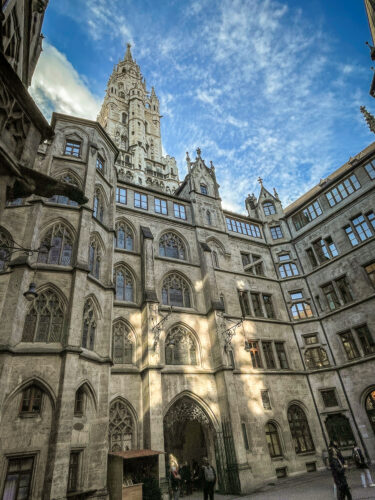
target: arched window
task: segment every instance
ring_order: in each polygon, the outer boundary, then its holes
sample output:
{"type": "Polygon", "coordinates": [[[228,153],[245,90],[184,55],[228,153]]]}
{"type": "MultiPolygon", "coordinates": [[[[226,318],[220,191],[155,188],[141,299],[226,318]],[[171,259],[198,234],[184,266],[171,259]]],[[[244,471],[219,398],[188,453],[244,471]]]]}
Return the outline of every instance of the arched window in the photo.
{"type": "Polygon", "coordinates": [[[122,266],[115,269],[115,276],[116,300],[126,301],[133,302],[134,300],[134,282],[133,278],[131,274],[125,267],[122,266]]]}
{"type": "Polygon", "coordinates": [[[95,235],[92,235],[90,239],[89,254],[89,268],[90,272],[95,278],[99,279],[100,275],[101,252],[101,248],[98,239],[95,235]]]}
{"type": "Polygon", "coordinates": [[[74,411],[74,416],[83,416],[84,411],[85,395],[85,391],[83,386],[81,386],[76,392],[75,396],[74,411]]]}
{"type": "Polygon", "coordinates": [[[211,214],[209,210],[207,210],[206,215],[206,220],[208,225],[212,225],[212,219],[211,214]]]}
{"type": "Polygon", "coordinates": [[[82,347],[92,350],[94,349],[95,335],[97,322],[95,312],[93,301],[90,298],[86,300],[83,311],[82,341],[82,347]]]}
{"type": "Polygon", "coordinates": [[[0,230],[0,272],[5,271],[6,268],[10,259],[10,249],[13,245],[13,243],[12,239],[8,233],[1,229],[0,230]]]}
{"type": "Polygon", "coordinates": [[[326,351],[320,347],[313,347],[306,350],[304,354],[306,365],[309,369],[319,368],[323,368],[325,366],[329,366],[330,364],[326,351]]]}
{"type": "Polygon", "coordinates": [[[171,274],[166,277],[163,282],[162,289],[162,303],[165,305],[185,307],[191,307],[190,292],[189,286],[185,280],[180,276],[176,274],[171,274]]]}
{"type": "Polygon", "coordinates": [[[133,345],[131,332],[129,328],[124,321],[117,321],[113,326],[113,362],[116,364],[133,364],[133,345]]]}
{"type": "MultiPolygon", "coordinates": [[[[78,203],[76,201],[70,200],[67,196],[63,195],[53,195],[48,201],[50,202],[72,206],[78,206],[78,203]]],[[[65,174],[61,177],[59,177],[59,180],[66,183],[70,184],[76,187],[80,187],[78,182],[77,181],[72,175],[68,174],[65,174]]]]}
{"type": "Polygon", "coordinates": [[[366,398],[365,402],[365,406],[366,412],[370,421],[374,433],[375,435],[375,390],[372,390],[368,395],[366,398]]]}
{"type": "Polygon", "coordinates": [[[218,254],[214,249],[212,252],[212,256],[213,266],[216,268],[220,268],[219,263],[218,254]]]}
{"type": "Polygon", "coordinates": [[[104,216],[104,202],[102,194],[99,188],[98,187],[95,191],[94,197],[93,212],[93,216],[101,222],[103,222],[104,216]]]}
{"type": "Polygon", "coordinates": [[[42,239],[40,249],[38,256],[38,262],[58,265],[69,266],[72,260],[73,242],[73,238],[71,233],[63,223],[56,223],[49,229],[42,239]]]}
{"type": "Polygon", "coordinates": [[[278,432],[276,425],[271,422],[270,422],[266,424],[265,429],[266,439],[268,447],[268,448],[271,458],[278,457],[282,455],[280,442],[278,432]]]}
{"type": "Polygon", "coordinates": [[[179,325],[173,328],[167,335],[165,343],[165,356],[166,364],[177,365],[197,365],[197,349],[195,340],[192,334],[185,328],[179,325]]]}
{"type": "Polygon", "coordinates": [[[288,410],[288,419],[291,433],[295,447],[295,451],[297,454],[312,451],[316,450],[315,449],[308,423],[306,416],[304,412],[300,406],[296,405],[291,405],[288,410]]]}
{"type": "Polygon", "coordinates": [[[116,248],[124,249],[132,251],[134,250],[134,237],[133,232],[129,226],[123,221],[116,222],[116,237],[115,242],[116,248]]]}
{"type": "Polygon", "coordinates": [[[295,276],[299,275],[298,269],[296,265],[296,264],[289,262],[291,263],[287,263],[279,265],[279,269],[280,277],[283,278],[295,276]]]}
{"type": "Polygon", "coordinates": [[[111,403],[109,413],[109,448],[112,452],[129,450],[135,448],[135,423],[131,412],[128,406],[125,402],[118,398],[111,403]]]}
{"type": "Polygon", "coordinates": [[[330,440],[334,440],[338,442],[339,447],[343,447],[352,446],[355,444],[355,439],[348,418],[341,414],[335,414],[327,417],[325,423],[328,435],[330,440]]]}
{"type": "Polygon", "coordinates": [[[20,414],[35,415],[40,414],[42,405],[42,400],[43,392],[37,385],[31,385],[23,390],[22,395],[20,409],[20,414]]]}
{"type": "Polygon", "coordinates": [[[160,238],[159,245],[159,255],[161,256],[173,258],[177,259],[186,260],[186,253],[185,246],[182,241],[178,236],[173,233],[166,233],[160,238]]]}
{"type": "Polygon", "coordinates": [[[22,339],[23,342],[61,342],[64,316],[64,309],[62,301],[56,293],[51,289],[47,289],[39,293],[38,297],[34,300],[26,317],[24,327],[22,339]]]}
{"type": "Polygon", "coordinates": [[[263,209],[266,216],[271,215],[276,213],[276,210],[274,204],[271,202],[264,202],[263,205],[263,209]]]}

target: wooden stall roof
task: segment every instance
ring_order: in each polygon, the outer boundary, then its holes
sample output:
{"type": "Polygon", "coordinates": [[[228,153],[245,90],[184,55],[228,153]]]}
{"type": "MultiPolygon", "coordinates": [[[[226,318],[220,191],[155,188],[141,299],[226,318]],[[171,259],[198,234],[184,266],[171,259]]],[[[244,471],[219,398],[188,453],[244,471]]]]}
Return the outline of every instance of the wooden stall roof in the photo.
{"type": "Polygon", "coordinates": [[[130,459],[139,458],[158,455],[161,454],[165,454],[165,452],[160,451],[156,451],[148,449],[143,449],[141,450],[130,450],[114,452],[109,452],[109,455],[113,455],[122,457],[124,459],[130,459]]]}

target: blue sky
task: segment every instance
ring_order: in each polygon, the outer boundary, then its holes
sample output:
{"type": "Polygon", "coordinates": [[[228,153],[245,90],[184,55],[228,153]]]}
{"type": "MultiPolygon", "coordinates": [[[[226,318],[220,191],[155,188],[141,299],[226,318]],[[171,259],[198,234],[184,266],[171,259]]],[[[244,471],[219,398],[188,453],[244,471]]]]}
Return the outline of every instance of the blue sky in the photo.
{"type": "Polygon", "coordinates": [[[267,188],[276,188],[285,206],[295,199],[374,140],[358,108],[363,104],[375,114],[375,102],[368,94],[372,74],[369,51],[365,44],[370,38],[363,0],[110,0],[50,0],[43,27],[44,49],[32,82],[31,93],[49,120],[52,110],[92,119],[96,118],[113,65],[122,58],[128,41],[149,87],[154,86],[161,103],[163,145],[166,153],[176,157],[182,180],[186,173],[185,152],[192,156],[199,145],[207,164],[212,160],[215,165],[224,207],[236,211],[244,211],[244,199],[249,192],[259,193],[258,176],[262,177],[267,188]]]}

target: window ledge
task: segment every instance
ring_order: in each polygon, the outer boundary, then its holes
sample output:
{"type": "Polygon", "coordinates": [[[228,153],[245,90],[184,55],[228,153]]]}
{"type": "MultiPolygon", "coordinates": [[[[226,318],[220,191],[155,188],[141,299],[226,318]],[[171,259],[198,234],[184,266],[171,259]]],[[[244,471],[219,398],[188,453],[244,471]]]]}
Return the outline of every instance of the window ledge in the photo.
{"type": "Polygon", "coordinates": [[[81,207],[78,204],[78,206],[66,204],[61,203],[51,202],[47,200],[45,202],[43,199],[43,204],[47,205],[51,207],[55,207],[59,208],[68,209],[80,210],[81,207]]]}
{"type": "Polygon", "coordinates": [[[114,300],[114,306],[128,307],[131,308],[138,308],[140,307],[137,303],[128,301],[114,300]]]}
{"type": "Polygon", "coordinates": [[[300,453],[296,452],[296,456],[298,457],[302,457],[316,455],[316,450],[312,450],[310,451],[302,452],[300,453]]]}
{"type": "Polygon", "coordinates": [[[65,265],[53,264],[45,263],[35,262],[33,266],[32,267],[37,270],[50,270],[61,271],[70,272],[74,269],[72,265],[67,266],[65,265]]]}
{"type": "Polygon", "coordinates": [[[277,456],[275,457],[271,457],[271,460],[274,462],[286,460],[286,457],[282,456],[277,456]]]}
{"type": "Polygon", "coordinates": [[[130,250],[118,247],[114,247],[114,250],[121,253],[124,253],[132,255],[140,256],[141,254],[138,252],[134,250],[130,250]]]}
{"type": "Polygon", "coordinates": [[[21,412],[23,413],[19,413],[18,417],[21,418],[39,418],[37,417],[41,418],[40,412],[36,413],[30,412],[21,412]]]}

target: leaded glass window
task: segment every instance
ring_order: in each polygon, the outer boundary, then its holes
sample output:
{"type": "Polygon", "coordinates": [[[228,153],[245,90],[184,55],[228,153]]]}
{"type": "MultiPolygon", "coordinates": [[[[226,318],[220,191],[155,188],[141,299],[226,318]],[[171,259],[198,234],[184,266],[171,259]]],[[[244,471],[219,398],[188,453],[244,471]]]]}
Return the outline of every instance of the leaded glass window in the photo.
{"type": "Polygon", "coordinates": [[[116,364],[133,364],[133,344],[131,331],[124,321],[117,321],[113,326],[113,362],[116,364]]]}
{"type": "Polygon", "coordinates": [[[50,289],[39,292],[38,297],[34,300],[30,309],[26,317],[24,327],[22,339],[23,342],[61,342],[62,338],[63,323],[64,317],[64,307],[62,301],[56,293],[50,289]]]}
{"type": "Polygon", "coordinates": [[[115,281],[116,295],[116,300],[126,301],[133,302],[134,300],[134,282],[133,278],[131,274],[125,267],[122,266],[117,268],[116,267],[114,281],[115,281]]]}
{"type": "Polygon", "coordinates": [[[168,334],[165,343],[165,354],[166,364],[179,365],[197,365],[197,349],[195,340],[192,334],[187,329],[182,326],[175,326],[168,334]]]}
{"type": "Polygon", "coordinates": [[[298,454],[315,450],[314,444],[312,438],[307,419],[305,414],[301,407],[297,405],[291,405],[288,410],[288,418],[290,429],[294,444],[296,453],[298,454]]]}
{"type": "Polygon", "coordinates": [[[125,250],[134,251],[134,237],[132,229],[123,221],[116,222],[116,237],[115,242],[116,248],[125,249],[125,250]]]}
{"type": "Polygon", "coordinates": [[[42,239],[38,256],[38,262],[52,264],[67,266],[71,265],[73,248],[73,238],[71,233],[63,223],[55,223],[47,232],[42,239]]]}
{"type": "Polygon", "coordinates": [[[113,452],[134,449],[135,445],[135,424],[133,416],[127,404],[119,398],[111,403],[109,413],[109,449],[113,452]]]}
{"type": "Polygon", "coordinates": [[[328,357],[326,352],[323,348],[319,347],[314,347],[306,350],[304,354],[306,364],[309,369],[319,368],[323,368],[324,366],[328,366],[330,365],[328,357]]]}
{"type": "Polygon", "coordinates": [[[90,239],[89,252],[89,266],[90,274],[99,280],[100,275],[101,253],[101,248],[98,239],[95,235],[92,235],[90,239]]]}
{"type": "Polygon", "coordinates": [[[159,243],[159,255],[164,257],[168,257],[177,259],[186,260],[186,253],[185,246],[181,239],[173,233],[166,233],[161,236],[159,243]]]}
{"type": "Polygon", "coordinates": [[[171,274],[166,277],[163,282],[162,289],[162,301],[163,305],[177,306],[182,307],[191,307],[190,293],[190,289],[187,283],[180,275],[176,274],[171,274]]]}
{"type": "Polygon", "coordinates": [[[273,203],[268,201],[263,203],[263,209],[266,216],[271,215],[276,213],[276,211],[275,207],[273,203]]]}
{"type": "Polygon", "coordinates": [[[265,429],[266,439],[268,447],[268,448],[271,458],[278,457],[282,455],[280,442],[278,432],[276,425],[270,422],[266,424],[265,429]]]}
{"type": "Polygon", "coordinates": [[[41,413],[42,397],[42,390],[35,385],[32,385],[23,390],[22,395],[20,411],[21,414],[37,415],[41,413]]]}
{"type": "Polygon", "coordinates": [[[91,299],[87,299],[84,306],[83,313],[82,341],[82,347],[92,350],[94,349],[95,336],[96,328],[97,324],[95,311],[93,302],[91,299]]]}

